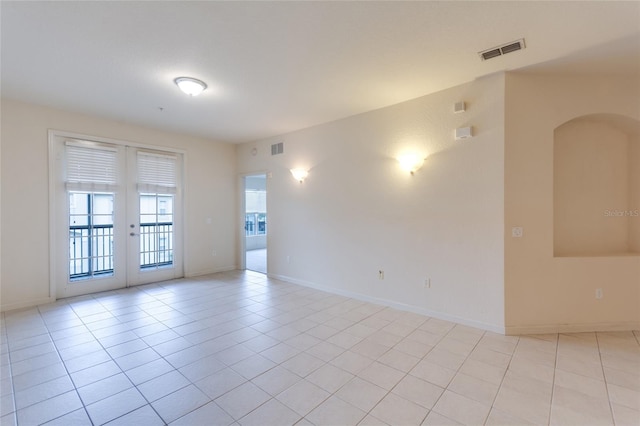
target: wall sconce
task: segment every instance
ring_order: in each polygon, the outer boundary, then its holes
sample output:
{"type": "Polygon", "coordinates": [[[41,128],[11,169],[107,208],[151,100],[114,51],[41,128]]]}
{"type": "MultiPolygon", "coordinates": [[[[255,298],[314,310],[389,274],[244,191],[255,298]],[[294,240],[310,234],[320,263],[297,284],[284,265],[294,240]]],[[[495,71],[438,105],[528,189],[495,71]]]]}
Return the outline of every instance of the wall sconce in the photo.
{"type": "Polygon", "coordinates": [[[396,158],[403,170],[408,171],[412,175],[421,168],[424,162],[424,158],[415,153],[410,153],[404,154],[396,158]]]}
{"type": "Polygon", "coordinates": [[[305,180],[304,179],[308,176],[308,171],[303,169],[291,169],[290,171],[292,175],[295,179],[301,183],[305,180]]]}

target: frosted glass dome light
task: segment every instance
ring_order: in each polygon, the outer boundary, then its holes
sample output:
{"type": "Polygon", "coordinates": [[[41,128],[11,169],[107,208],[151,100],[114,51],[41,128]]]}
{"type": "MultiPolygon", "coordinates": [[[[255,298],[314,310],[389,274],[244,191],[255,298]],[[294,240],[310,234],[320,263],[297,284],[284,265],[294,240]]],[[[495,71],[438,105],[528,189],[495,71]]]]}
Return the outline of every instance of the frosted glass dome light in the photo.
{"type": "Polygon", "coordinates": [[[177,77],[174,81],[177,86],[186,94],[192,96],[197,96],[203,92],[208,86],[202,81],[194,78],[186,77],[177,77]]]}

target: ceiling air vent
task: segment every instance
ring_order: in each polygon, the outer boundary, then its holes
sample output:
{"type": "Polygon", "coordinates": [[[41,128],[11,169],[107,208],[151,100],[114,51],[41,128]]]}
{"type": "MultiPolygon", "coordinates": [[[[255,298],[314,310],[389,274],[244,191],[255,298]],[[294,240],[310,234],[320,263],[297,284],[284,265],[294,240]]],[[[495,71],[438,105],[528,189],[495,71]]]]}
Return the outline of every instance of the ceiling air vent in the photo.
{"type": "Polygon", "coordinates": [[[271,156],[281,154],[284,152],[283,146],[283,142],[279,142],[281,143],[273,144],[271,146],[271,156]]]}
{"type": "Polygon", "coordinates": [[[479,53],[482,60],[486,60],[490,59],[523,49],[527,46],[525,46],[524,38],[516,41],[512,42],[493,48],[480,52],[479,53]]]}

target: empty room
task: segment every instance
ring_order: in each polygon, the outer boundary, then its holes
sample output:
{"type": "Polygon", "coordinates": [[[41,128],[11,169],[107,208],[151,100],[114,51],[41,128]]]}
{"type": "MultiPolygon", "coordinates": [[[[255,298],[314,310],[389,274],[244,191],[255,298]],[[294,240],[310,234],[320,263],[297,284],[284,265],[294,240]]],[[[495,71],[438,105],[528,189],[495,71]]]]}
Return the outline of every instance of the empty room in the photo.
{"type": "Polygon", "coordinates": [[[0,1],[0,425],[366,426],[477,425],[640,426],[640,2],[633,1],[11,1],[0,1]]]}

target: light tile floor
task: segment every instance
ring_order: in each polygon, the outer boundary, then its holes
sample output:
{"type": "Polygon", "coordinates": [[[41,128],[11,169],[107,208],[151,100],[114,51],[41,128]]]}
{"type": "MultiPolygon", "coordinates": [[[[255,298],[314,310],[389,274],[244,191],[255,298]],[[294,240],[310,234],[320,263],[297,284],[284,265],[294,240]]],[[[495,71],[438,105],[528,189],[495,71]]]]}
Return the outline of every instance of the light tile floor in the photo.
{"type": "Polygon", "coordinates": [[[197,278],[166,282],[68,299],[26,310],[8,312],[1,315],[1,425],[49,425],[280,425],[514,425],[537,424],[570,425],[638,425],[640,421],[640,332],[591,333],[508,337],[432,318],[375,305],[274,280],[257,273],[238,271],[197,278]]]}

